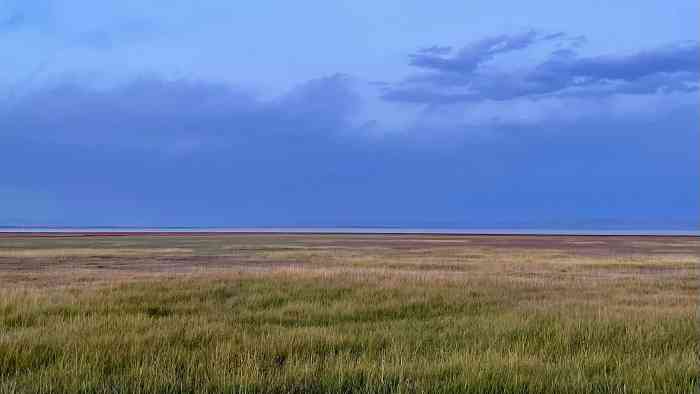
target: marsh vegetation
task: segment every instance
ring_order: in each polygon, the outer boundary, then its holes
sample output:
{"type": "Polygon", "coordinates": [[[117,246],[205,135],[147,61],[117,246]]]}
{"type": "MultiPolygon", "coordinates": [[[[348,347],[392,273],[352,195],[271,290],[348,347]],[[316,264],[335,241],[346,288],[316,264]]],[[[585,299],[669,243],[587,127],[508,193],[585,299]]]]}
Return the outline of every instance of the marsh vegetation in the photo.
{"type": "Polygon", "coordinates": [[[405,392],[502,393],[692,393],[700,380],[698,304],[699,242],[697,238],[534,237],[273,235],[80,237],[35,237],[7,236],[0,238],[0,393],[382,393],[405,392]]]}

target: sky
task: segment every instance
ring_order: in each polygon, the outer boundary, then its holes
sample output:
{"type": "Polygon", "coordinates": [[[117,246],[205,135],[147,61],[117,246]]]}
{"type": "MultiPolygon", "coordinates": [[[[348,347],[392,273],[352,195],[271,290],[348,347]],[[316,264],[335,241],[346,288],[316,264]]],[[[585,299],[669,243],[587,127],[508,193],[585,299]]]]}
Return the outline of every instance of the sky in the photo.
{"type": "Polygon", "coordinates": [[[303,1],[299,2],[161,1],[0,0],[0,226],[361,226],[696,230],[700,228],[699,1],[562,1],[303,1]]]}

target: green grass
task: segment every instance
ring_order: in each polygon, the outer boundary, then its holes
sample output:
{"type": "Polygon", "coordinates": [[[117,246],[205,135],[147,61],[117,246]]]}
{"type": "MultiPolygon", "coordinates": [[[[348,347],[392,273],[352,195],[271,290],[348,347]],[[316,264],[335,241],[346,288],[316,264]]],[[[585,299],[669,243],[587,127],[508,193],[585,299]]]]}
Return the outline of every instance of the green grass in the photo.
{"type": "Polygon", "coordinates": [[[526,288],[501,289],[493,285],[480,292],[454,284],[437,286],[411,282],[389,287],[345,277],[328,279],[276,275],[271,277],[145,282],[100,289],[66,289],[37,294],[33,291],[15,293],[0,308],[0,393],[40,392],[93,393],[114,392],[159,393],[216,392],[456,392],[479,393],[546,393],[556,387],[559,392],[689,393],[698,382],[697,323],[692,315],[655,319],[622,312],[598,314],[595,308],[539,310],[517,305],[529,294],[526,288]]]}
{"type": "MultiPolygon", "coordinates": [[[[562,277],[544,280],[474,272],[454,276],[388,268],[376,271],[299,269],[264,272],[215,272],[175,276],[158,275],[143,279],[65,286],[0,286],[0,394],[21,393],[560,393],[693,393],[700,380],[698,349],[700,334],[696,311],[697,278],[625,277],[609,281],[562,277]]],[[[445,264],[453,266],[456,259],[447,259],[445,264]]]]}

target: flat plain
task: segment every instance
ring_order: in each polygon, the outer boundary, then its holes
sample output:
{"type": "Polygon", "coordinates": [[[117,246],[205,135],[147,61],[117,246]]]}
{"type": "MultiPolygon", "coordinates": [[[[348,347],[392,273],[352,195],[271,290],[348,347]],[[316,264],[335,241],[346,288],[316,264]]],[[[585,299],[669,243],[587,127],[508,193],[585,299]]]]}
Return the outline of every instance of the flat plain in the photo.
{"type": "Polygon", "coordinates": [[[699,305],[700,241],[699,237],[387,235],[215,234],[0,234],[0,393],[434,393],[694,393],[700,381],[700,340],[699,305]]]}

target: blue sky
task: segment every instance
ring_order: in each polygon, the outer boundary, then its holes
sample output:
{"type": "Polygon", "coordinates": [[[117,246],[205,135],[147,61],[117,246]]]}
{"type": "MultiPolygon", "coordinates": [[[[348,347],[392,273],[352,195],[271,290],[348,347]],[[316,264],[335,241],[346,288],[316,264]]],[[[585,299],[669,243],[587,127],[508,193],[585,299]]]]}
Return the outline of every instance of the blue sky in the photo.
{"type": "Polygon", "coordinates": [[[698,101],[700,62],[698,1],[615,1],[562,2],[450,1],[254,2],[116,1],[0,1],[0,225],[102,225],[185,226],[380,225],[485,227],[572,227],[699,228],[700,209],[700,139],[698,101]]]}

